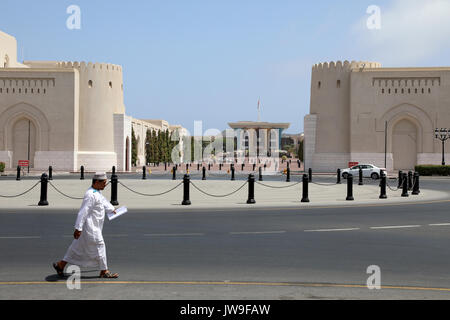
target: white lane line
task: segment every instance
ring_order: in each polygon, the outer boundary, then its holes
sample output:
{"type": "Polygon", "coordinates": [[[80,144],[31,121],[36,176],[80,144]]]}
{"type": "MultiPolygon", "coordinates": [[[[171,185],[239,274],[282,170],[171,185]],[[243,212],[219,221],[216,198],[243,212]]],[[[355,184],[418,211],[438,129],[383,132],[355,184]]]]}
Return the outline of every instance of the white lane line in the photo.
{"type": "Polygon", "coordinates": [[[375,227],[374,227],[369,228],[373,230],[386,229],[395,229],[412,228],[418,228],[422,226],[420,225],[408,225],[404,226],[391,226],[375,227]]]}
{"type": "Polygon", "coordinates": [[[282,234],[287,232],[285,231],[263,231],[259,232],[230,232],[231,235],[251,235],[268,234],[282,234]]]}
{"type": "Polygon", "coordinates": [[[338,232],[351,231],[360,230],[360,228],[348,228],[346,229],[327,229],[311,230],[306,230],[303,232],[338,232]]]}
{"type": "Polygon", "coordinates": [[[13,236],[9,237],[0,237],[0,239],[39,239],[42,237],[38,236],[13,236]]]}
{"type": "Polygon", "coordinates": [[[442,223],[440,224],[429,224],[429,226],[450,226],[450,223],[442,223]]]}
{"type": "Polygon", "coordinates": [[[144,234],[144,236],[151,237],[168,237],[185,236],[203,236],[206,234],[200,233],[181,233],[179,234],[144,234]]]}

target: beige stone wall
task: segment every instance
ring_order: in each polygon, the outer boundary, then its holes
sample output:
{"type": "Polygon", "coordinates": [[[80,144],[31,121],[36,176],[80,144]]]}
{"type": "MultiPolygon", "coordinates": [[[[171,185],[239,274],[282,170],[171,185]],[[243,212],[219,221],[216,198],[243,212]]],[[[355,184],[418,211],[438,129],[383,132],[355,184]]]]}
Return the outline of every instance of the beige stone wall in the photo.
{"type": "MultiPolygon", "coordinates": [[[[73,70],[39,69],[32,70],[28,69],[0,69],[0,151],[13,152],[15,138],[12,134],[16,123],[22,119],[30,120],[36,129],[35,151],[48,152],[74,151],[77,143],[78,135],[76,124],[78,120],[77,115],[79,107],[77,97],[79,93],[78,82],[79,76],[77,71],[73,70]]],[[[8,168],[18,164],[9,162],[8,168]]]]}
{"type": "Polygon", "coordinates": [[[347,157],[351,162],[372,163],[381,167],[385,167],[385,125],[387,121],[387,157],[386,166],[388,170],[409,169],[417,164],[440,164],[441,143],[434,138],[434,128],[448,128],[450,121],[450,68],[381,68],[381,64],[368,62],[332,63],[314,65],[312,73],[311,94],[311,114],[305,118],[305,162],[318,171],[333,171],[337,168],[342,168],[347,157]]]}

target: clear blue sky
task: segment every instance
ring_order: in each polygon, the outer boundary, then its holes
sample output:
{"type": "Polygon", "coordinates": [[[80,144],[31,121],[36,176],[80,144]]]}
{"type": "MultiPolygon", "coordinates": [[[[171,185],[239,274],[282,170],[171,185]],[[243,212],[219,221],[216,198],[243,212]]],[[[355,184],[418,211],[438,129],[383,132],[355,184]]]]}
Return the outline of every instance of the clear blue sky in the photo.
{"type": "Polygon", "coordinates": [[[16,36],[19,47],[19,61],[26,60],[56,60],[106,62],[123,65],[124,74],[126,113],[136,118],[166,119],[173,124],[181,124],[192,132],[195,120],[202,120],[206,129],[226,129],[228,122],[246,120],[257,121],[257,100],[261,97],[263,121],[290,122],[291,126],[287,133],[303,132],[303,118],[309,111],[311,67],[314,63],[339,60],[371,60],[380,62],[385,66],[440,66],[449,64],[450,9],[448,0],[397,0],[299,1],[237,0],[119,1],[50,0],[36,1],[21,1],[3,0],[0,15],[0,30],[16,36]],[[375,31],[366,27],[368,5],[378,5],[381,9],[382,29],[375,31]],[[74,4],[81,8],[81,30],[66,29],[67,7],[74,4]]]}

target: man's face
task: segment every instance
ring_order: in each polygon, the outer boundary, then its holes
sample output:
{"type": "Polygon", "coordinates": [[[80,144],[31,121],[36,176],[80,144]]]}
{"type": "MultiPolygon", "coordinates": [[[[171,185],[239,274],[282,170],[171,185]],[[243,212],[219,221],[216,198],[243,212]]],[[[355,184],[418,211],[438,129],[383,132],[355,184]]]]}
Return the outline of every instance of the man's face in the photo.
{"type": "Polygon", "coordinates": [[[104,190],[105,186],[106,188],[107,180],[102,180],[100,181],[96,181],[95,185],[94,183],[94,188],[98,190],[104,190]]]}

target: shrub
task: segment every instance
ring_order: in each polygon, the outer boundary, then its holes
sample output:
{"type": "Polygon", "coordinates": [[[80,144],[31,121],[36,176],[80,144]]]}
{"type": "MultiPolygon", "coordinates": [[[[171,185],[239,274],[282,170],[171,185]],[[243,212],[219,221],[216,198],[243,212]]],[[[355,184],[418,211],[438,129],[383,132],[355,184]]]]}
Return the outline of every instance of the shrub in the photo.
{"type": "Polygon", "coordinates": [[[422,176],[430,176],[434,175],[445,176],[449,176],[450,174],[450,166],[434,165],[419,165],[415,167],[415,171],[419,173],[422,176]]]}
{"type": "Polygon", "coordinates": [[[3,173],[5,168],[5,163],[1,162],[0,163],[0,172],[3,173]]]}

